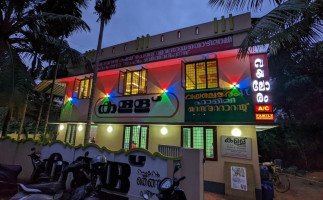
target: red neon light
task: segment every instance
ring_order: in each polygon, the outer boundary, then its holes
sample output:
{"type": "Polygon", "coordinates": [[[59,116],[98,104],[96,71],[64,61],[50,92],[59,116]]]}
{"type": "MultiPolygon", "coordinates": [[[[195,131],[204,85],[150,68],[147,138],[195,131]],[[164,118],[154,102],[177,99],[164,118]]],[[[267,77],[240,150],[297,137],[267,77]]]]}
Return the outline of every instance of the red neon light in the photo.
{"type": "Polygon", "coordinates": [[[255,108],[255,112],[272,112],[273,110],[272,109],[272,105],[256,105],[255,108]]]}

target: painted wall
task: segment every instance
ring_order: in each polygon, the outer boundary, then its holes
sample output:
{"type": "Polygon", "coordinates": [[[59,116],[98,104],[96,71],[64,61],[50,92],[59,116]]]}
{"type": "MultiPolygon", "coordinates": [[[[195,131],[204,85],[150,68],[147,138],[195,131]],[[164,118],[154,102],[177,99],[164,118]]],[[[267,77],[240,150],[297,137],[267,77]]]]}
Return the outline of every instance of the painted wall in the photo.
{"type": "Polygon", "coordinates": [[[166,126],[154,125],[150,125],[149,128],[149,139],[148,150],[151,152],[158,152],[158,144],[162,144],[174,146],[180,146],[181,144],[181,126],[166,126]],[[162,135],[161,132],[161,128],[164,128],[162,127],[166,127],[168,131],[169,132],[165,135],[162,135]]]}
{"type": "Polygon", "coordinates": [[[256,178],[256,188],[261,189],[260,177],[259,164],[257,141],[256,131],[254,126],[217,126],[217,149],[218,161],[206,161],[204,165],[204,177],[206,181],[218,182],[219,183],[224,183],[224,162],[234,162],[239,163],[252,164],[254,168],[254,174],[256,178]],[[232,136],[231,131],[235,128],[239,128],[242,133],[240,137],[247,137],[252,139],[252,160],[227,157],[221,156],[221,136],[223,135],[228,136],[232,136]]]}
{"type": "MultiPolygon", "coordinates": [[[[85,124],[77,124],[76,133],[75,142],[75,146],[82,144],[83,144],[84,138],[85,128],[85,124]]],[[[67,129],[67,123],[62,123],[58,125],[58,133],[56,137],[56,140],[59,140],[65,142],[66,133],[67,129]],[[61,124],[63,128],[61,130],[61,124]]]]}
{"type": "Polygon", "coordinates": [[[123,134],[124,130],[124,126],[123,125],[113,124],[110,125],[106,124],[98,125],[96,137],[96,144],[100,146],[101,147],[105,146],[107,148],[111,150],[116,151],[120,150],[122,148],[123,134]],[[112,127],[112,131],[109,133],[107,130],[108,126],[110,126],[112,127]]]}

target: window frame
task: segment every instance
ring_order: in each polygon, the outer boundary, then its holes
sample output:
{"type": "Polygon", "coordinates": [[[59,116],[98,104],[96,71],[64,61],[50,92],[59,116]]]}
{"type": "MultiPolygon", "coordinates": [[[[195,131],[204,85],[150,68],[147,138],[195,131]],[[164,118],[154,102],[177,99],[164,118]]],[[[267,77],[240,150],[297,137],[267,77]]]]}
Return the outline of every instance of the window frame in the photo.
{"type": "Polygon", "coordinates": [[[91,93],[93,82],[93,76],[89,76],[91,77],[85,77],[82,79],[76,79],[74,80],[73,93],[73,98],[82,99],[89,99],[91,97],[91,93]],[[86,97],[81,97],[83,96],[82,94],[80,98],[80,94],[81,88],[80,86],[81,82],[87,80],[87,79],[89,80],[89,84],[87,89],[87,93],[86,97]],[[77,80],[78,82],[78,87],[77,94],[75,97],[74,95],[76,83],[77,80]]]}
{"type": "Polygon", "coordinates": [[[190,131],[191,137],[191,141],[190,148],[193,148],[193,129],[194,127],[203,128],[203,146],[204,144],[203,151],[204,159],[207,160],[213,161],[217,161],[218,160],[217,149],[217,127],[211,126],[181,126],[181,147],[183,147],[183,129],[185,128],[189,128],[192,130],[190,131]],[[213,152],[214,158],[207,158],[206,155],[206,129],[213,129],[213,152]]]}
{"type": "Polygon", "coordinates": [[[201,60],[192,62],[188,62],[184,64],[184,77],[185,81],[184,88],[185,86],[185,91],[200,90],[210,89],[219,88],[219,65],[218,60],[216,57],[215,59],[201,60]],[[216,61],[217,65],[216,67],[217,73],[217,87],[213,87],[209,88],[208,79],[208,77],[207,62],[211,62],[209,61],[216,61]],[[205,64],[205,75],[206,87],[204,88],[197,88],[197,75],[196,64],[201,63],[204,62],[205,64]],[[187,75],[186,66],[191,64],[195,64],[194,68],[195,72],[195,88],[193,89],[188,90],[186,85],[187,81],[186,82],[187,75]]]}
{"type": "Polygon", "coordinates": [[[77,132],[77,124],[67,124],[65,136],[64,142],[73,146],[75,145],[75,143],[77,132]],[[73,143],[71,141],[71,135],[69,138],[69,142],[66,141],[68,132],[68,128],[70,125],[71,129],[72,131],[73,129],[72,128],[74,125],[75,129],[75,135],[73,143]]]}
{"type": "Polygon", "coordinates": [[[139,69],[141,70],[137,70],[131,71],[132,70],[127,70],[124,72],[120,71],[119,75],[118,88],[118,93],[123,95],[124,96],[131,96],[147,94],[147,87],[148,73],[148,69],[144,68],[139,69]],[[138,89],[138,93],[136,94],[132,94],[133,88],[133,73],[136,73],[134,72],[139,72],[138,89]],[[130,71],[131,75],[131,84],[129,93],[126,92],[127,84],[127,75],[130,71]],[[140,91],[142,83],[142,73],[143,71],[147,71],[146,72],[144,83],[143,92],[140,91]],[[120,80],[121,74],[123,74],[123,80],[120,80]],[[122,81],[122,91],[120,91],[121,86],[120,81],[122,81]]]}
{"type": "Polygon", "coordinates": [[[132,140],[133,134],[133,127],[140,126],[139,137],[139,148],[142,148],[140,147],[141,145],[141,137],[142,131],[141,133],[142,127],[146,127],[147,129],[146,147],[146,150],[148,150],[149,146],[149,126],[145,125],[124,125],[123,136],[122,147],[124,150],[125,143],[126,127],[130,127],[130,134],[129,149],[127,150],[131,150],[132,148],[132,142],[133,138],[132,140]]]}

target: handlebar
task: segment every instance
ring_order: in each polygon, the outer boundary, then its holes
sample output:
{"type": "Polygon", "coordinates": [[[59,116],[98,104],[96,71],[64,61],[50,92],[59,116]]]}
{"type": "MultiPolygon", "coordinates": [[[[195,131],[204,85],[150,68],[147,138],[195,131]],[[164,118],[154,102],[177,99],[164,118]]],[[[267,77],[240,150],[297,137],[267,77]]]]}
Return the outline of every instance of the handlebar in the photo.
{"type": "Polygon", "coordinates": [[[178,182],[179,182],[187,178],[185,177],[187,176],[184,176],[180,178],[179,177],[178,182]]]}

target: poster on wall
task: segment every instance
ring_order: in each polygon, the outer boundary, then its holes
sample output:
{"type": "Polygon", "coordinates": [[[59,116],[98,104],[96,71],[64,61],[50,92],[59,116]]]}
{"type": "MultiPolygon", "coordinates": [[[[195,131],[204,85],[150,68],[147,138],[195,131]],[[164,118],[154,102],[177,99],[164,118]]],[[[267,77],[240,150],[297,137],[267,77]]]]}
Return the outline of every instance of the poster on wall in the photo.
{"type": "Polygon", "coordinates": [[[234,189],[240,190],[247,191],[247,182],[246,173],[246,169],[245,167],[231,166],[231,188],[234,189]]]}
{"type": "Polygon", "coordinates": [[[232,157],[246,159],[252,159],[252,149],[251,144],[252,146],[252,142],[251,138],[243,137],[223,136],[221,136],[221,150],[222,156],[228,157],[232,157]]]}
{"type": "Polygon", "coordinates": [[[252,102],[252,97],[251,88],[232,88],[228,89],[216,88],[216,89],[205,91],[185,91],[185,122],[222,122],[226,123],[237,122],[254,122],[254,108],[252,102]]]}

